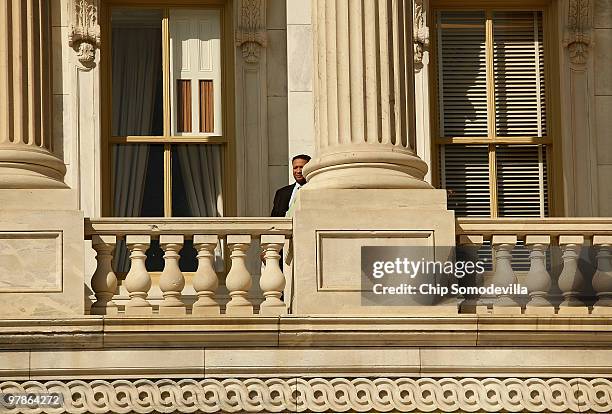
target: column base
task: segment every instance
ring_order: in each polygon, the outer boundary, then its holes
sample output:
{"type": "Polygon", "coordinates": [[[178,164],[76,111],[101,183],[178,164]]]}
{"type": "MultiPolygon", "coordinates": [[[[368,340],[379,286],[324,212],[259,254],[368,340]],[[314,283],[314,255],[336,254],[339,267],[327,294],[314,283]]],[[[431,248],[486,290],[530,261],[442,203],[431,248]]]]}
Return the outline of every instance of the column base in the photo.
{"type": "Polygon", "coordinates": [[[25,145],[7,144],[0,145],[0,188],[13,189],[62,188],[69,188],[63,181],[66,170],[64,163],[58,158],[45,149],[25,145]]]}
{"type": "Polygon", "coordinates": [[[354,144],[342,146],[343,152],[326,153],[310,161],[304,168],[304,173],[307,179],[309,188],[315,189],[433,189],[431,185],[423,180],[427,170],[427,164],[410,151],[390,144],[354,144]]]}

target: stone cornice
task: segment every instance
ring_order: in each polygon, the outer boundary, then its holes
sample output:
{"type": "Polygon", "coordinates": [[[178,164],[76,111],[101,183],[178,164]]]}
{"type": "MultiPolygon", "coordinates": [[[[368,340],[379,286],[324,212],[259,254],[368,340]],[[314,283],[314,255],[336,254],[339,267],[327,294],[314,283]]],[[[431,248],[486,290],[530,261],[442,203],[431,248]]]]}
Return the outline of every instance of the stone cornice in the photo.
{"type": "Polygon", "coordinates": [[[0,320],[0,349],[91,348],[135,347],[242,347],[246,345],[254,347],[347,347],[396,346],[520,346],[599,347],[612,345],[612,326],[610,317],[590,316],[580,317],[558,316],[490,316],[460,315],[455,317],[330,317],[322,316],[302,317],[298,316],[235,318],[225,317],[212,318],[186,317],[101,317],[91,316],[69,319],[38,319],[0,320]]]}

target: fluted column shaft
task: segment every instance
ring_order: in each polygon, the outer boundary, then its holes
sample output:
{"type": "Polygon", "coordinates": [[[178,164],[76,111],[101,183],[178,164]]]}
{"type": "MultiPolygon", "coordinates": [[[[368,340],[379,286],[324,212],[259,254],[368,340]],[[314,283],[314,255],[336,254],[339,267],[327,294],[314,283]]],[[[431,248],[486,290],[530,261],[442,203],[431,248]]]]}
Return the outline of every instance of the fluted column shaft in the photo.
{"type": "Polygon", "coordinates": [[[64,163],[52,154],[50,83],[51,60],[49,51],[51,39],[49,0],[2,0],[0,4],[0,188],[40,188],[65,187],[63,180],[65,169],[64,163]]]}
{"type": "Polygon", "coordinates": [[[314,0],[315,88],[315,119],[317,156],[305,169],[311,188],[432,188],[422,180],[428,166],[415,154],[414,74],[413,69],[412,20],[412,0],[314,0]]]}

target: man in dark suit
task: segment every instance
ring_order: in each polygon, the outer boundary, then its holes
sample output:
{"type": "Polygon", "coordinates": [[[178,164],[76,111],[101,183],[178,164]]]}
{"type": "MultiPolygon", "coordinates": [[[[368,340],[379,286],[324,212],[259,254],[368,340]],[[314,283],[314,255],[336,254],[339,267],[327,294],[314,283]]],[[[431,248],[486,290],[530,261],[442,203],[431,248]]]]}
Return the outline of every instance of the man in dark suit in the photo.
{"type": "Polygon", "coordinates": [[[272,217],[285,217],[287,212],[295,199],[298,190],[306,183],[306,179],[302,174],[303,167],[311,158],[309,155],[301,154],[292,158],[292,166],[293,176],[296,181],[295,183],[281,188],[277,190],[274,198],[273,207],[271,214],[272,217]]]}

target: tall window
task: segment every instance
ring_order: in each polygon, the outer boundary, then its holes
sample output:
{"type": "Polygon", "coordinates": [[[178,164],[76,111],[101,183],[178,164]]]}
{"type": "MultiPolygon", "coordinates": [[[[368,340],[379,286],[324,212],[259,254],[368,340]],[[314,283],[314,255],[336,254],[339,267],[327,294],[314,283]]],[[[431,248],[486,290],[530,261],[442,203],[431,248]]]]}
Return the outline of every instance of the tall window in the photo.
{"type": "Polygon", "coordinates": [[[222,216],[224,212],[224,171],[228,140],[224,130],[222,50],[222,8],[111,7],[107,11],[107,35],[110,39],[109,56],[106,67],[109,86],[106,146],[107,189],[106,214],[113,216],[222,216]]]}
{"type": "Polygon", "coordinates": [[[494,9],[450,10],[435,11],[436,20],[437,102],[436,142],[438,149],[439,185],[447,189],[449,206],[460,216],[511,217],[543,217],[548,215],[548,161],[552,140],[548,133],[546,95],[545,53],[543,29],[543,12],[539,10],[498,10],[494,9]]]}

